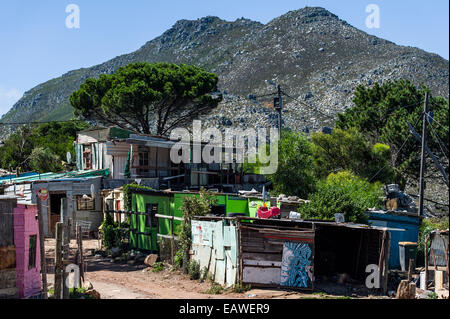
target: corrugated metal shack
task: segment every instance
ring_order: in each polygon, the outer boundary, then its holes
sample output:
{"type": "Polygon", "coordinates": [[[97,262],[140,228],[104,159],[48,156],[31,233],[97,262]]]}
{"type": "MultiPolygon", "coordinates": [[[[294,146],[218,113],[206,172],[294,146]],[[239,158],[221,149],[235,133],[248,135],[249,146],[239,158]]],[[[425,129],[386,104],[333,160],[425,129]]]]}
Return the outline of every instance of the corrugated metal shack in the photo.
{"type": "Polygon", "coordinates": [[[39,231],[38,222],[36,218],[37,213],[37,209],[36,205],[28,205],[18,202],[18,198],[10,196],[0,196],[0,299],[7,298],[38,298],[41,293],[40,254],[39,231]]]}
{"type": "Polygon", "coordinates": [[[43,220],[43,230],[44,236],[54,236],[55,224],[60,221],[61,211],[61,199],[67,198],[67,208],[70,215],[73,219],[80,223],[87,223],[90,231],[96,231],[103,220],[103,213],[101,193],[103,176],[108,175],[108,170],[100,170],[96,171],[74,172],[55,174],[56,173],[41,174],[39,178],[34,176],[22,179],[13,180],[13,185],[5,185],[4,191],[5,195],[16,196],[25,204],[37,204],[37,192],[43,189],[47,190],[49,194],[48,199],[42,200],[41,205],[43,220]],[[91,187],[94,191],[95,197],[91,199],[91,187]]]}
{"type": "Polygon", "coordinates": [[[192,222],[192,233],[193,239],[192,258],[200,263],[201,270],[205,266],[213,276],[215,281],[226,286],[230,286],[240,282],[258,287],[288,288],[306,290],[313,290],[316,277],[330,277],[337,274],[347,274],[353,279],[363,283],[366,278],[366,266],[370,264],[380,265],[386,272],[389,253],[389,234],[386,229],[361,225],[314,221],[262,219],[243,217],[228,218],[206,217],[196,217],[192,222]]]}

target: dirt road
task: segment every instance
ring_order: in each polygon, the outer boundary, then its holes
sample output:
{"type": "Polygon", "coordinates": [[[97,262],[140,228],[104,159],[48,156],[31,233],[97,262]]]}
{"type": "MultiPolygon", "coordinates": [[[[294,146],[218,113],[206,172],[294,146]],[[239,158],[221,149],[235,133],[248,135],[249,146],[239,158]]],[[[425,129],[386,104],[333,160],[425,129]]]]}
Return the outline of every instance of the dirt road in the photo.
{"type": "MultiPolygon", "coordinates": [[[[262,299],[290,299],[321,298],[328,297],[323,294],[304,293],[289,291],[261,289],[254,289],[241,293],[235,293],[230,290],[226,290],[221,294],[206,293],[211,287],[211,282],[201,282],[197,280],[190,280],[188,276],[183,274],[179,271],[172,271],[168,267],[159,272],[153,272],[151,268],[141,264],[134,265],[126,262],[112,262],[110,258],[105,258],[92,253],[99,248],[99,242],[95,240],[83,240],[83,247],[87,268],[85,279],[91,282],[95,290],[99,292],[102,299],[231,299],[247,299],[251,298],[262,299]]],[[[53,286],[53,264],[55,239],[46,239],[45,245],[48,268],[48,282],[53,286]]],[[[73,239],[70,245],[71,255],[75,255],[76,243],[73,239]]]]}

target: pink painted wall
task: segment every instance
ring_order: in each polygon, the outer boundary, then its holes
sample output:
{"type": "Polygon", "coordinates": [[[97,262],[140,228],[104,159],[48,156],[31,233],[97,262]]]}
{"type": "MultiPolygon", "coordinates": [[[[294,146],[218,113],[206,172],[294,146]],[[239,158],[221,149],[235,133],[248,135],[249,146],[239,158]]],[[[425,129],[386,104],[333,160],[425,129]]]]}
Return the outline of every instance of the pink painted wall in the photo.
{"type": "Polygon", "coordinates": [[[37,212],[37,205],[28,205],[18,204],[14,211],[14,241],[16,248],[16,266],[17,278],[18,298],[28,298],[41,293],[41,276],[40,272],[41,268],[40,263],[39,224],[36,218],[37,212]],[[29,269],[29,252],[30,236],[32,235],[36,235],[36,256],[35,267],[29,269]]]}

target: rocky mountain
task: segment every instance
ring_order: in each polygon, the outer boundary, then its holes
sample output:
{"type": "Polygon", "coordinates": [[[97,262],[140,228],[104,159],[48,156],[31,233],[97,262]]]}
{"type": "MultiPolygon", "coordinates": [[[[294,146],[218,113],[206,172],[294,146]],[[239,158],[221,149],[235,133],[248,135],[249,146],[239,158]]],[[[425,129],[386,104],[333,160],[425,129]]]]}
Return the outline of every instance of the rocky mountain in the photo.
{"type": "MultiPolygon", "coordinates": [[[[272,107],[272,97],[254,98],[275,91],[273,87],[267,85],[264,80],[272,80],[280,84],[283,90],[291,97],[285,100],[283,114],[283,125],[298,130],[309,131],[332,125],[337,113],[352,106],[352,92],[357,85],[362,83],[367,85],[392,79],[406,78],[419,85],[423,82],[432,89],[432,94],[449,97],[449,62],[439,56],[416,48],[400,46],[393,43],[370,35],[350,25],[325,9],[307,7],[300,10],[292,11],[265,24],[242,18],[232,22],[224,21],[217,17],[205,17],[194,21],[182,20],[160,36],[150,41],[133,53],[122,55],[97,66],[71,71],[58,78],[52,79],[28,91],[0,121],[5,122],[64,120],[72,118],[72,111],[67,98],[89,77],[97,77],[103,73],[112,73],[118,68],[137,61],[156,62],[164,61],[197,65],[219,75],[219,87],[226,97],[219,107],[203,118],[206,124],[222,127],[232,126],[247,127],[268,127],[276,124],[277,114],[272,107]]],[[[9,132],[4,130],[2,136],[9,132]]]]}

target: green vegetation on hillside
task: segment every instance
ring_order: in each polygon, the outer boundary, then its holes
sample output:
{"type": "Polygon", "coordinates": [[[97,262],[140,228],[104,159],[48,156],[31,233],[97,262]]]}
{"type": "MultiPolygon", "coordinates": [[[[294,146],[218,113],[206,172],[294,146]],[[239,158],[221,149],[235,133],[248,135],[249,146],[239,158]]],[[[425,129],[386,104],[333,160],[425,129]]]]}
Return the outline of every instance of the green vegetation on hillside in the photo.
{"type": "MultiPolygon", "coordinates": [[[[421,147],[420,142],[413,137],[407,138],[410,133],[408,123],[412,124],[419,135],[422,130],[422,117],[425,92],[430,91],[427,87],[418,88],[407,80],[388,81],[383,85],[376,84],[372,87],[358,86],[355,92],[354,107],[338,115],[337,128],[344,129],[354,128],[363,135],[367,141],[380,142],[389,145],[392,150],[391,166],[397,171],[397,182],[404,185],[406,178],[418,179],[420,160],[419,152],[421,147]]],[[[449,101],[441,97],[429,97],[429,109],[432,113],[434,121],[432,125],[427,143],[436,156],[444,157],[444,149],[439,146],[438,140],[442,140],[446,147],[449,141],[449,101]]],[[[448,163],[444,166],[448,173],[448,163]]]]}
{"type": "Polygon", "coordinates": [[[68,122],[54,122],[41,124],[33,127],[25,125],[9,136],[0,149],[0,167],[9,170],[18,170],[22,172],[29,171],[37,171],[41,173],[50,172],[54,172],[63,170],[67,152],[71,153],[73,160],[75,156],[74,142],[76,137],[76,132],[88,128],[88,124],[82,121],[72,121],[68,122]]]}

